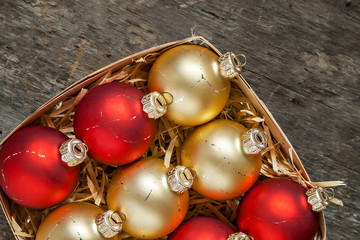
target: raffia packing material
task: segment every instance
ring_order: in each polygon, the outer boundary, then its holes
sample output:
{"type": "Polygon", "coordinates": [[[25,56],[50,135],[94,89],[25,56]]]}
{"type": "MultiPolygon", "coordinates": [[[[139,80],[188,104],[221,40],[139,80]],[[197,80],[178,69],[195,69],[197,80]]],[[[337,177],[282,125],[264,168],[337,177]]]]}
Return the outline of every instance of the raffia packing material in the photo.
{"type": "MultiPolygon", "coordinates": [[[[16,131],[28,125],[44,125],[58,129],[68,135],[73,136],[72,120],[77,104],[90,88],[102,83],[114,81],[120,81],[132,84],[146,92],[146,77],[151,65],[159,54],[170,48],[183,44],[199,44],[208,47],[220,56],[221,54],[215,47],[202,37],[191,37],[183,40],[172,42],[148,49],[119,60],[87,76],[70,86],[43,105],[20,124],[1,142],[0,147],[16,131]]],[[[243,77],[239,75],[231,81],[232,88],[230,99],[219,117],[231,119],[235,116],[230,113],[240,109],[232,106],[237,104],[242,94],[245,96],[250,106],[238,111],[241,122],[249,127],[262,127],[269,135],[269,146],[263,155],[263,164],[260,177],[280,177],[289,178],[300,183],[306,188],[318,184],[312,183],[293,147],[265,105],[258,97],[243,77]]],[[[65,202],[78,201],[87,201],[105,207],[105,200],[106,188],[111,178],[111,172],[116,168],[109,166],[102,165],[90,159],[84,163],[84,167],[79,185],[74,192],[65,202]]],[[[33,210],[22,207],[12,202],[0,189],[0,200],[2,208],[16,239],[34,239],[36,230],[42,219],[54,208],[42,210],[33,210]]],[[[163,117],[159,123],[156,139],[147,154],[151,154],[179,164],[179,150],[185,137],[193,128],[172,125],[163,117]]],[[[203,198],[191,190],[190,203],[188,217],[203,214],[213,215],[234,226],[231,222],[235,219],[236,207],[239,199],[218,202],[203,198]]],[[[320,226],[316,239],[326,240],[326,230],[324,214],[320,213],[320,226]]],[[[122,233],[118,239],[133,239],[122,233]]]]}

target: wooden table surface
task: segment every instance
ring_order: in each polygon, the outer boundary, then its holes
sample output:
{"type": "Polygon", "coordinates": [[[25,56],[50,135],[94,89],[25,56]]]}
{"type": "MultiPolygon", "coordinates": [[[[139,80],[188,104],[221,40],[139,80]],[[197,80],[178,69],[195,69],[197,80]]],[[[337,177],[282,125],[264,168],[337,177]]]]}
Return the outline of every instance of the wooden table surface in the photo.
{"type": "MultiPolygon", "coordinates": [[[[104,66],[128,55],[153,46],[195,35],[203,36],[223,52],[244,53],[249,60],[242,74],[270,110],[296,150],[313,181],[342,180],[347,183],[347,187],[336,187],[336,196],[344,202],[344,208],[333,204],[325,212],[329,239],[358,239],[360,227],[360,94],[360,2],[347,0],[291,1],[253,1],[157,0],[153,1],[89,0],[53,1],[37,0],[0,0],[0,139],[4,138],[24,119],[51,97],[79,79],[104,66]]],[[[14,239],[2,213],[0,219],[0,239],[14,239]]]]}

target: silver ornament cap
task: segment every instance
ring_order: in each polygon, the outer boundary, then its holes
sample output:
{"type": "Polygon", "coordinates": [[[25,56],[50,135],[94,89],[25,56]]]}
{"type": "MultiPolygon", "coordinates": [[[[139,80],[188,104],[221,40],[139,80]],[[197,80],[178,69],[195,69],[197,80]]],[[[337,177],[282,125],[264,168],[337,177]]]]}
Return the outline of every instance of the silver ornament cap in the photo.
{"type": "Polygon", "coordinates": [[[312,188],[308,190],[307,190],[306,194],[308,197],[307,202],[312,205],[312,210],[318,212],[320,212],[324,210],[330,205],[330,201],[334,196],[335,194],[333,189],[331,188],[333,195],[329,197],[329,196],[325,189],[321,187],[316,186],[312,188]]]}
{"type": "Polygon", "coordinates": [[[249,155],[257,155],[267,147],[268,138],[266,133],[263,131],[256,128],[246,131],[242,136],[243,142],[243,146],[249,155]]]}
{"type": "Polygon", "coordinates": [[[126,219],[126,217],[123,213],[119,212],[115,212],[111,210],[102,213],[98,215],[97,216],[95,222],[96,223],[98,232],[104,237],[107,238],[111,238],[115,236],[120,232],[122,231],[122,227],[123,223],[126,219]]]}
{"type": "Polygon", "coordinates": [[[149,118],[151,118],[155,119],[159,118],[165,114],[167,110],[167,103],[165,97],[161,94],[155,91],[145,95],[141,100],[141,102],[143,105],[143,111],[147,113],[149,118]]]}
{"type": "Polygon", "coordinates": [[[229,78],[233,78],[237,75],[241,73],[243,65],[244,67],[246,63],[246,58],[244,54],[236,55],[231,52],[227,52],[218,59],[218,60],[220,63],[220,69],[224,71],[225,77],[229,78]],[[242,56],[244,59],[245,60],[242,64],[238,58],[238,56],[242,56]]]}
{"type": "Polygon", "coordinates": [[[88,149],[87,145],[78,139],[68,139],[61,144],[59,151],[60,152],[62,161],[68,166],[71,167],[78,165],[84,161],[86,159],[87,155],[88,149]]]}
{"type": "Polygon", "coordinates": [[[190,189],[196,176],[196,173],[194,169],[189,167],[185,167],[180,165],[178,165],[168,171],[167,174],[167,181],[172,191],[181,194],[190,189]]]}
{"type": "Polygon", "coordinates": [[[241,232],[237,232],[237,233],[230,234],[227,239],[228,240],[254,240],[252,236],[251,238],[251,236],[241,232]]]}

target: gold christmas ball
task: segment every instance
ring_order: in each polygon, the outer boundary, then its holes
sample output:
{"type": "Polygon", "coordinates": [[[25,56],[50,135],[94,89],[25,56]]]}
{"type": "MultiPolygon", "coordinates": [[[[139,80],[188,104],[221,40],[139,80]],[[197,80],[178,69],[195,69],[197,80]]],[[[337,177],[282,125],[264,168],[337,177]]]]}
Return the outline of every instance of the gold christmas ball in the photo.
{"type": "Polygon", "coordinates": [[[260,172],[262,161],[259,152],[266,147],[266,135],[261,131],[254,129],[258,135],[251,133],[251,137],[256,139],[244,138],[246,133],[250,133],[247,128],[236,122],[228,120],[215,120],[195,129],[185,141],[182,148],[181,155],[181,164],[186,167],[191,167],[196,170],[197,175],[194,180],[192,188],[202,195],[208,198],[218,200],[223,200],[232,199],[242,195],[254,184],[258,177],[260,172]],[[251,143],[254,139],[255,143],[251,143]]]}
{"type": "MultiPolygon", "coordinates": [[[[104,212],[101,208],[95,205],[89,203],[79,202],[75,202],[67,204],[61,206],[50,213],[39,226],[38,231],[36,235],[36,240],[80,240],[78,239],[87,240],[104,240],[110,238],[104,238],[102,234],[98,232],[96,223],[95,222],[97,215],[104,212]]],[[[116,240],[118,236],[116,236],[110,239],[116,240]]]]}
{"type": "Polygon", "coordinates": [[[181,223],[185,216],[187,211],[189,198],[188,191],[181,194],[177,194],[171,190],[167,182],[167,171],[173,167],[166,168],[160,158],[149,157],[140,160],[117,170],[114,174],[108,189],[107,198],[108,208],[114,211],[122,211],[126,216],[126,220],[123,224],[123,231],[136,238],[143,239],[153,239],[162,237],[169,234],[181,223]]]}
{"type": "Polygon", "coordinates": [[[169,104],[165,116],[176,123],[185,126],[193,126],[202,124],[208,122],[219,114],[225,105],[230,93],[230,79],[224,77],[224,72],[220,69],[219,56],[207,48],[196,45],[182,45],[173,48],[160,55],[153,65],[150,71],[148,80],[149,90],[158,92],[163,94],[169,104]]]}

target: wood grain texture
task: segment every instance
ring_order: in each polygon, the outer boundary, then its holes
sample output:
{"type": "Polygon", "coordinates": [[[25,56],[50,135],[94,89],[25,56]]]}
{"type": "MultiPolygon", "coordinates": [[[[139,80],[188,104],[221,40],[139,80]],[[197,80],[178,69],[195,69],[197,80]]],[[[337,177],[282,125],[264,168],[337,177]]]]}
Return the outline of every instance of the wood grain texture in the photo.
{"type": "MultiPolygon", "coordinates": [[[[344,208],[332,204],[325,212],[329,239],[357,239],[360,227],[360,94],[360,2],[347,0],[291,1],[277,1],[185,0],[126,1],[116,0],[51,1],[39,0],[0,0],[0,139],[4,138],[23,120],[46,101],[66,87],[94,71],[123,57],[159,44],[188,37],[194,34],[203,36],[222,52],[231,51],[245,54],[249,60],[242,74],[258,95],[266,104],[298,153],[313,181],[342,180],[347,183],[347,187],[336,188],[336,194],[344,203],[344,208]]],[[[0,239],[14,239],[3,215],[0,218],[0,239]]]]}

